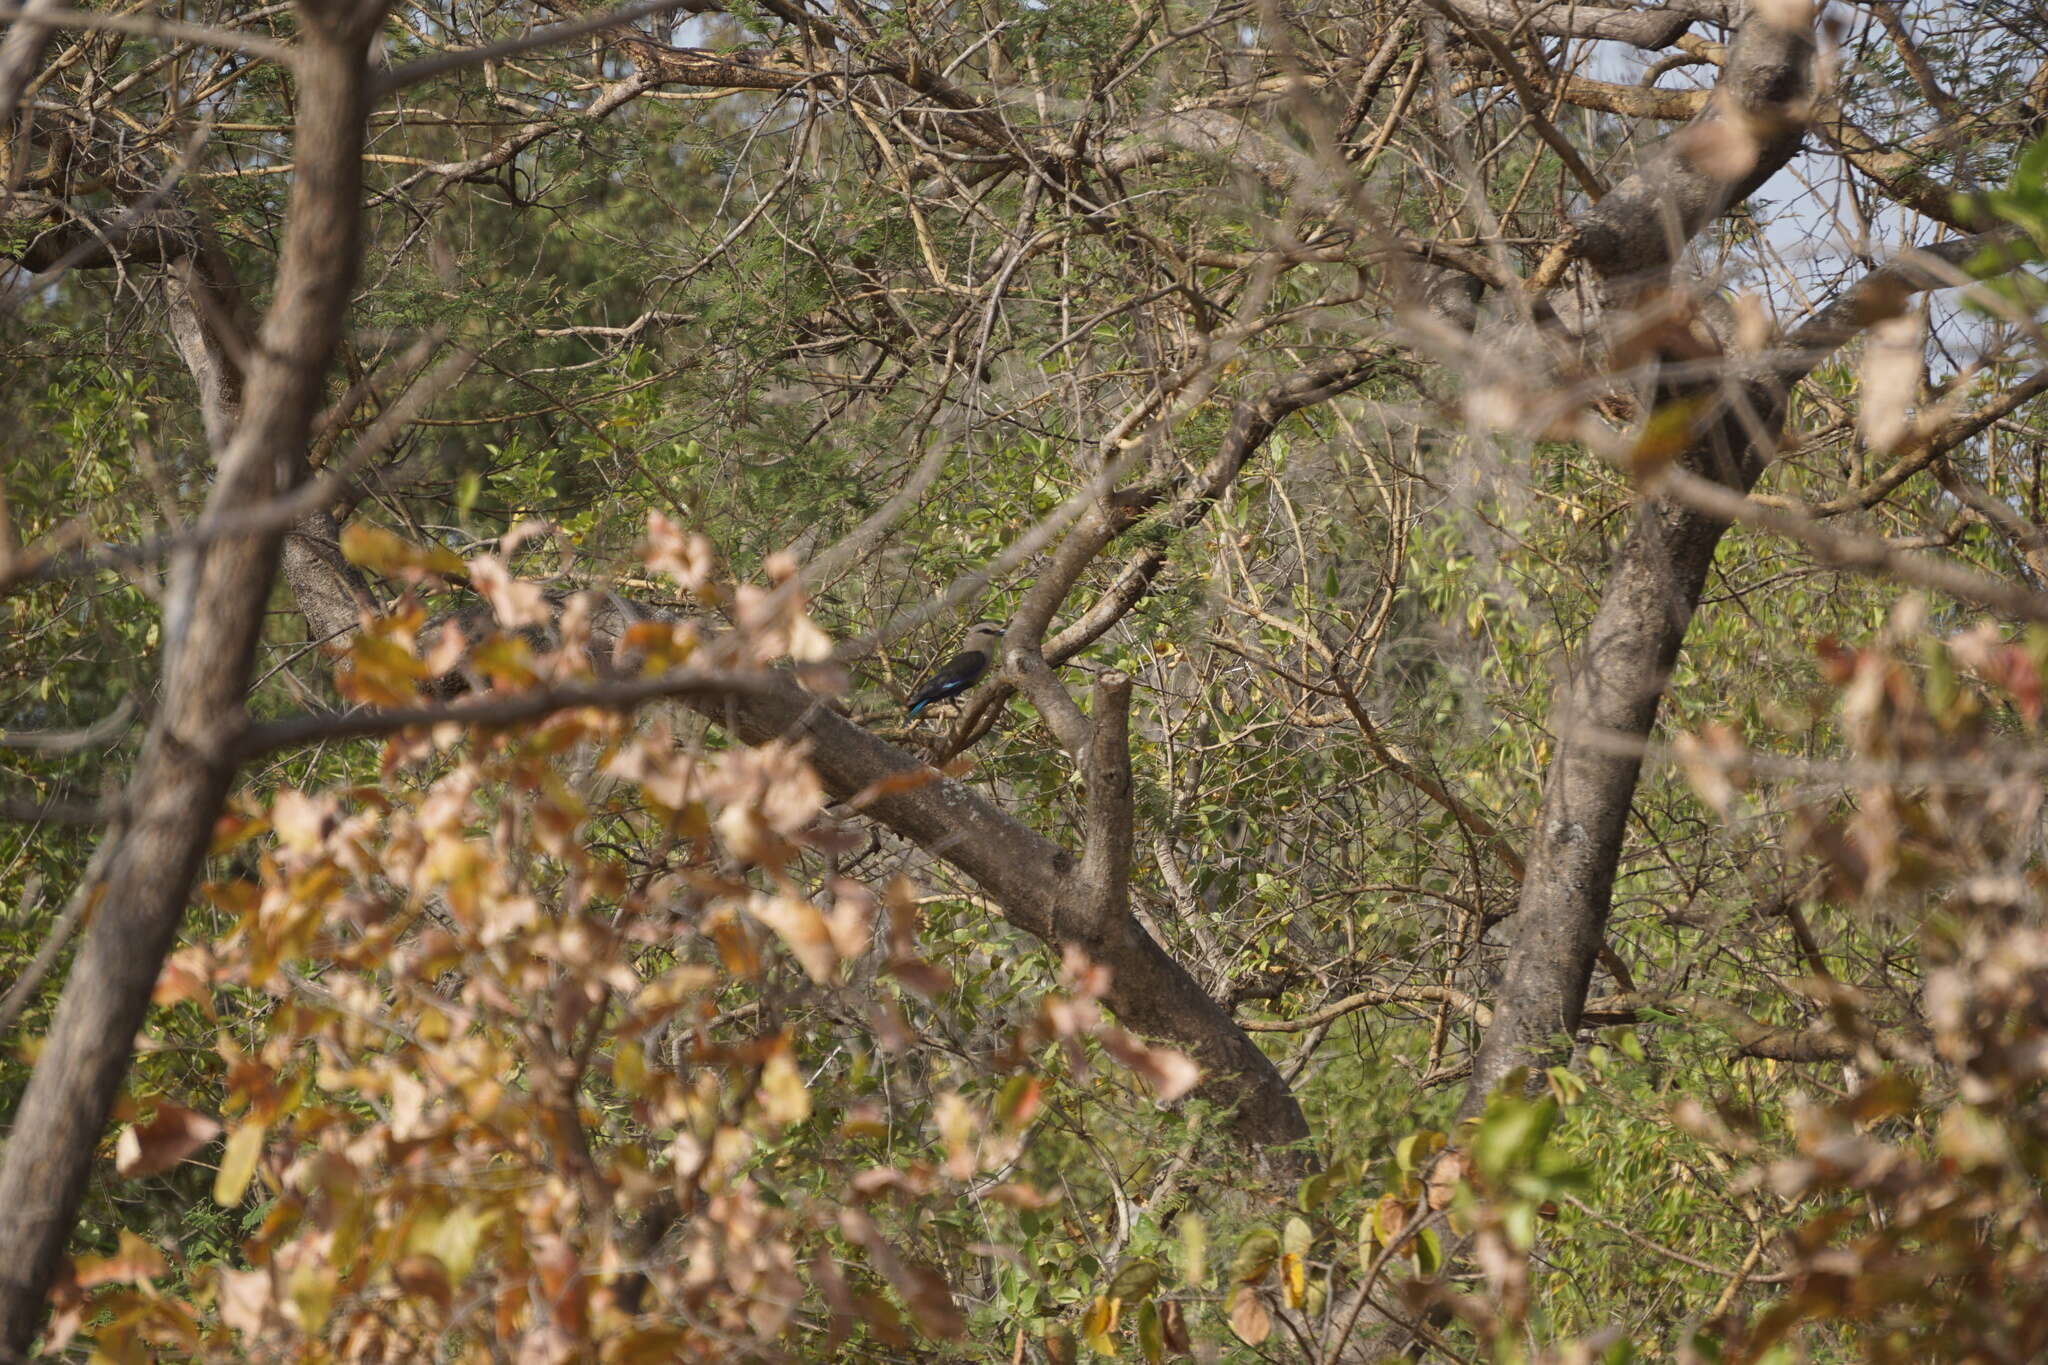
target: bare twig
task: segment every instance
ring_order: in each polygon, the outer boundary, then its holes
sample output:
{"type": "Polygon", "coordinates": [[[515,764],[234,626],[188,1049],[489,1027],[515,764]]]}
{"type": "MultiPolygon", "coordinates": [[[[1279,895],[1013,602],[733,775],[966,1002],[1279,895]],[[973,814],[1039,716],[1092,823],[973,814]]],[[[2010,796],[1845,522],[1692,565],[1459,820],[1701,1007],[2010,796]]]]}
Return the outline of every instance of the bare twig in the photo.
{"type": "Polygon", "coordinates": [[[1719,518],[1773,532],[1800,541],[1828,566],[1868,575],[1886,577],[1947,595],[2018,620],[2048,624],[2048,595],[1915,549],[1904,549],[1879,540],[1828,529],[1801,513],[1765,505],[1742,493],[1684,470],[1668,468],[1654,487],[1660,496],[1719,518]]]}
{"type": "Polygon", "coordinates": [[[0,747],[44,754],[66,754],[104,747],[117,742],[139,710],[132,696],[124,696],[109,714],[87,728],[70,731],[0,731],[0,747]]]}

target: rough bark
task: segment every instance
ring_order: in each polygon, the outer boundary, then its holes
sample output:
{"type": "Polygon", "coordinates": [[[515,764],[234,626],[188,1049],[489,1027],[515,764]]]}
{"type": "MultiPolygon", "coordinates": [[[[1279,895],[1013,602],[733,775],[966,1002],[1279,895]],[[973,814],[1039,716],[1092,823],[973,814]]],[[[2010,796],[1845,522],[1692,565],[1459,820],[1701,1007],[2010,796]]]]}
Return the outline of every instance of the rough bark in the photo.
{"type": "MultiPolygon", "coordinates": [[[[198,389],[205,431],[215,453],[227,449],[243,407],[243,362],[250,333],[241,285],[223,248],[208,227],[195,223],[185,240],[190,248],[165,271],[164,289],[171,337],[198,389]]],[[[352,629],[361,611],[375,604],[361,573],[342,556],[338,547],[339,525],[332,512],[322,506],[297,521],[287,534],[282,549],[282,570],[315,642],[333,639],[352,629]]],[[[295,456],[294,486],[309,476],[302,449],[295,456]]]]}
{"type": "Polygon", "coordinates": [[[1629,10],[1582,3],[1556,3],[1549,0],[1444,0],[1444,7],[1469,24],[1509,32],[1523,31],[1546,36],[1620,41],[1649,51],[1671,45],[1695,19],[1695,15],[1678,8],[1652,7],[1641,10],[1629,10]]]}
{"type": "MultiPolygon", "coordinates": [[[[1625,826],[1640,771],[1639,741],[1648,735],[1726,522],[1650,500],[1639,509],[1630,535],[1608,578],[1601,603],[1549,725],[1558,746],[1548,772],[1516,918],[1517,932],[1500,986],[1492,1025],[1485,1033],[1465,1101],[1464,1112],[1476,1112],[1502,1077],[1517,1066],[1541,1064],[1561,1050],[1552,1040],[1575,1033],[1607,921],[1625,826]]],[[[1728,441],[1733,420],[1721,422],[1704,451],[1716,467],[1735,471],[1727,482],[1747,492],[1760,468],[1749,448],[1728,441]]]]}
{"type": "MultiPolygon", "coordinates": [[[[45,1296],[70,1234],[98,1145],[149,1001],[233,773],[235,740],[245,723],[244,696],[278,559],[279,535],[263,531],[210,544],[190,575],[186,635],[165,681],[163,701],[125,795],[126,830],[109,858],[98,905],[12,1128],[0,1170],[0,1356],[24,1359],[43,1317],[45,1296]]],[[[307,2],[301,6],[296,164],[276,296],[251,358],[244,414],[223,454],[204,516],[210,519],[258,504],[293,479],[322,395],[323,379],[341,331],[359,252],[361,151],[368,104],[366,49],[382,6],[307,2]]]]}
{"type": "MultiPolygon", "coordinates": [[[[1608,577],[1598,611],[1553,709],[1554,752],[1527,855],[1515,931],[1491,1025],[1483,1035],[1461,1112],[1476,1113],[1510,1070],[1547,1063],[1576,1029],[1604,934],[1625,827],[1640,771],[1640,745],[1649,733],[1726,522],[1650,501],[1637,511],[1630,535],[1608,577]]],[[[1809,88],[1813,35],[1752,16],[1736,38],[1714,98],[1700,119],[1659,148],[1642,168],[1576,222],[1563,242],[1564,258],[1584,262],[1605,291],[1620,281],[1661,276],[1690,236],[1781,168],[1797,149],[1803,131],[1796,114],[1809,88]],[[1711,173],[1700,149],[1723,137],[1742,139],[1755,148],[1752,163],[1727,179],[1711,173]]],[[[1774,375],[1722,410],[1683,458],[1687,467],[1746,493],[1772,454],[1782,417],[1782,377],[1774,375]]]]}
{"type": "Polygon", "coordinates": [[[1805,136],[1815,47],[1811,27],[1799,28],[1753,14],[1735,36],[1714,93],[1699,116],[1659,145],[1640,168],[1576,220],[1566,240],[1569,259],[1584,262],[1604,283],[1661,273],[1700,230],[1769,180],[1793,157],[1805,136]]]}
{"type": "MultiPolygon", "coordinates": [[[[1553,1061],[1580,1024],[1596,955],[1602,944],[1628,814],[1640,773],[1640,759],[1727,520],[1707,511],[1646,498],[1603,592],[1601,603],[1552,720],[1557,749],[1548,772],[1517,915],[1517,934],[1461,1110],[1470,1116],[1511,1070],[1553,1061]]],[[[1794,329],[1777,353],[1740,384],[1679,463],[1687,472],[1745,495],[1776,456],[1788,392],[1822,360],[1910,293],[1952,284],[1952,267],[1978,253],[1992,238],[1978,236],[1927,247],[1874,273],[1794,329]]]]}
{"type": "MultiPolygon", "coordinates": [[[[859,802],[859,812],[952,865],[983,889],[1009,922],[1049,945],[1075,944],[1112,971],[1107,1003],[1125,1026],[1187,1049],[1205,1069],[1201,1094],[1232,1111],[1231,1132],[1256,1151],[1292,1146],[1308,1137],[1307,1122],[1283,1077],[1234,1019],[1153,939],[1115,895],[1089,897],[1078,858],[994,806],[971,789],[937,774],[911,755],[831,711],[794,684],[752,695],[687,701],[700,712],[748,742],[801,737],[811,742],[811,762],[836,800],[876,793],[859,802]],[[921,771],[930,779],[904,790],[893,781],[921,771]]],[[[1108,871],[1119,857],[1113,829],[1104,829],[1094,870],[1108,871]]],[[[1114,770],[1119,746],[1111,739],[1093,755],[1106,773],[1114,770]]],[[[1120,804],[1112,788],[1090,796],[1112,815],[1120,804]]]]}

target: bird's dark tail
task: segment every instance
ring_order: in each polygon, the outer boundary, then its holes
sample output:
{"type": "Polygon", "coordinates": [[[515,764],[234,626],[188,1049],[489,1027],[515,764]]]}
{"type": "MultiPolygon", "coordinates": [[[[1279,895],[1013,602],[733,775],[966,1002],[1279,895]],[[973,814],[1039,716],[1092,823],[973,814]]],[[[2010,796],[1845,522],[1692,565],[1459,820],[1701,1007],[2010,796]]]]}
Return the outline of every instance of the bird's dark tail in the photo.
{"type": "Polygon", "coordinates": [[[930,703],[930,699],[918,701],[908,708],[906,719],[915,719],[930,703]]]}

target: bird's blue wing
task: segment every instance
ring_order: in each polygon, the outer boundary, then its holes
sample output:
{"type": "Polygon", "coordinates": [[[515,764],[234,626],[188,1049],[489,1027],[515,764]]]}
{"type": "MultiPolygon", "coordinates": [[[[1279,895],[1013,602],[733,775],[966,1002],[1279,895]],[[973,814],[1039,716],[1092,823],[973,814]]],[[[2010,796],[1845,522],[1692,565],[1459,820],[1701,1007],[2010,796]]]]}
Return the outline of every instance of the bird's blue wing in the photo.
{"type": "Polygon", "coordinates": [[[980,651],[965,651],[952,657],[914,692],[908,702],[908,716],[914,718],[930,704],[956,696],[970,688],[986,669],[988,657],[980,651]]]}

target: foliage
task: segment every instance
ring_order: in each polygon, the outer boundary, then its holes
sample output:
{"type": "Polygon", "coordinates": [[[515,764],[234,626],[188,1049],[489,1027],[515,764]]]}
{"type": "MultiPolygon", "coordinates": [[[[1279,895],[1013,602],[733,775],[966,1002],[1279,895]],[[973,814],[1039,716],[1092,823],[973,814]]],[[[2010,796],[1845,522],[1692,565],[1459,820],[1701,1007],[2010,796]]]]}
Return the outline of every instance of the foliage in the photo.
{"type": "MultiPolygon", "coordinates": [[[[1864,7],[1828,44],[1809,155],[1703,234],[1667,287],[1612,295],[1586,273],[1522,290],[1592,202],[1557,141],[1610,189],[1671,130],[1626,99],[1704,91],[1728,54],[1714,25],[1618,77],[1619,47],[1503,33],[1498,50],[1407,5],[988,4],[711,5],[436,74],[376,102],[360,282],[307,467],[347,475],[325,509],[372,606],[325,640],[281,579],[247,707],[252,723],[522,695],[702,667],[801,677],[816,699],[1078,856],[1096,795],[1035,696],[904,724],[898,704],[973,618],[1015,619],[1100,512],[1108,530],[1056,602],[1050,639],[1101,619],[1057,672],[1132,677],[1130,903],[1147,933],[1275,1064],[1311,1130],[1309,1165],[1243,1149],[1188,1054],[1115,1019],[1104,965],[1031,936],[950,856],[871,821],[868,792],[831,792],[796,734],[755,741],[670,701],[308,741],[242,766],[101,1152],[45,1347],[110,1360],[1345,1360],[1399,1348],[1459,1361],[2019,1360],[2042,1354],[2043,1277],[2041,689],[2048,639],[1887,581],[1929,554],[2032,593],[2045,583],[2038,248],[2048,241],[2037,17],[2017,6],[1864,7]],[[1620,556],[1703,409],[1656,401],[1672,376],[1731,388],[1796,319],[1903,246],[1982,224],[2009,232],[1952,278],[1979,280],[1824,358],[1797,388],[1759,502],[1856,535],[1881,571],[1763,527],[1728,532],[1660,699],[1579,1031],[1461,1122],[1458,1093],[1501,997],[1547,777],[1575,722],[1560,703],[1620,556]],[[1230,458],[1232,441],[1289,381],[1344,356],[1365,367],[1230,458]],[[1446,259],[1491,279],[1476,332],[1448,330],[1417,301],[1446,259]],[[1945,445],[1940,433],[2014,394],[2011,409],[1945,445]],[[444,383],[409,348],[476,359],[444,383]],[[723,77],[659,64],[719,57],[723,77]]],[[[11,294],[0,560],[0,975],[29,982],[0,1071],[0,1101],[18,1104],[92,901],[95,848],[160,705],[174,560],[151,540],[192,528],[212,480],[206,390],[175,339],[175,262],[68,265],[11,294]]],[[[297,92],[270,61],[116,27],[60,35],[6,168],[0,250],[21,261],[43,235],[170,195],[219,249],[252,315],[268,302],[287,205],[297,92]]],[[[424,5],[393,12],[384,66],[527,33],[567,8],[424,5]]],[[[294,14],[199,5],[162,16],[293,42],[294,14]]]]}

